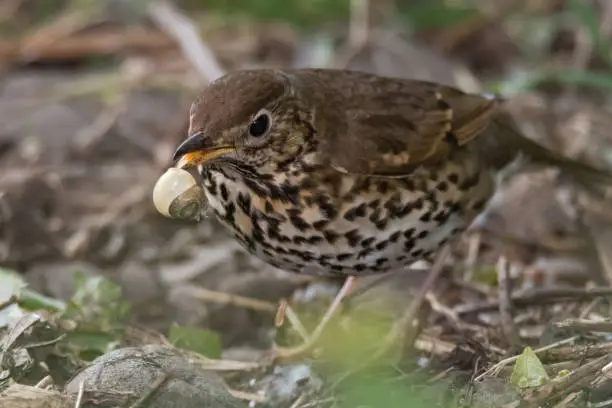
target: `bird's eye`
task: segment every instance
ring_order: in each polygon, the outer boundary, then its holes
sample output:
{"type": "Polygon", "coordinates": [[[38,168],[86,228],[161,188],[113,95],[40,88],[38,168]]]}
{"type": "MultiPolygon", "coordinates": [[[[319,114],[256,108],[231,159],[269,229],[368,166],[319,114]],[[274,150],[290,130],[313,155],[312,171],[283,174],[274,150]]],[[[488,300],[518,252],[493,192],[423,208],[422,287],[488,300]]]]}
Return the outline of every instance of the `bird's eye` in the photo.
{"type": "Polygon", "coordinates": [[[250,135],[254,137],[260,137],[264,135],[268,131],[270,119],[267,113],[263,113],[259,115],[255,119],[250,125],[249,130],[250,135]]]}

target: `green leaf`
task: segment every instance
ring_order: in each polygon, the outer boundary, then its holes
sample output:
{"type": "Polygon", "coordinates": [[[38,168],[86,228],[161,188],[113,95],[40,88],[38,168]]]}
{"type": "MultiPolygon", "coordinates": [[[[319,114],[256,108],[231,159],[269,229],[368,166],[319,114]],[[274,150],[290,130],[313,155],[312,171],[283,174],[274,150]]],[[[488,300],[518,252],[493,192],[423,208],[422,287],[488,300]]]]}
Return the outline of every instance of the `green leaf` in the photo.
{"type": "Polygon", "coordinates": [[[426,5],[428,6],[412,7],[405,10],[406,17],[410,24],[416,29],[423,29],[446,28],[461,22],[475,18],[481,14],[478,9],[472,8],[446,7],[442,5],[426,5]]]}
{"type": "Polygon", "coordinates": [[[538,357],[530,347],[526,347],[515,363],[510,379],[511,384],[520,389],[535,387],[539,386],[550,380],[549,377],[544,367],[538,357]]]}
{"type": "Polygon", "coordinates": [[[169,335],[169,340],[175,347],[191,351],[196,352],[207,357],[216,359],[221,357],[221,352],[222,348],[221,341],[219,334],[213,331],[194,327],[184,327],[176,325],[170,326],[169,335]]]}

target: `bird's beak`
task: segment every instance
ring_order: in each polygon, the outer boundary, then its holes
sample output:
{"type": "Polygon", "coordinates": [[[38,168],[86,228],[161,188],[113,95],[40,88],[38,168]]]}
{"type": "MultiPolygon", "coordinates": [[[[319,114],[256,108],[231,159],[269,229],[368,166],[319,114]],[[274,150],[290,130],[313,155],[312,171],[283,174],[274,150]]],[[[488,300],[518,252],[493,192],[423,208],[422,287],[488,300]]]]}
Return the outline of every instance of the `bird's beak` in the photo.
{"type": "Polygon", "coordinates": [[[180,168],[190,168],[207,162],[225,153],[235,151],[235,147],[227,146],[211,146],[210,139],[203,136],[202,132],[197,132],[190,136],[178,147],[173,156],[173,160],[178,160],[177,167],[180,168]]]}

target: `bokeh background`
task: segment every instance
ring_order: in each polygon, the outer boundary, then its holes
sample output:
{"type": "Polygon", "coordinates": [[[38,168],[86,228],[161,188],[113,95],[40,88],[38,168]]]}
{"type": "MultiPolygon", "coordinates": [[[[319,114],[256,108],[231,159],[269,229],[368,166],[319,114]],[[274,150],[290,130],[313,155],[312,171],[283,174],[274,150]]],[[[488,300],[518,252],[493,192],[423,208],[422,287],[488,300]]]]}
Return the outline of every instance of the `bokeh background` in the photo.
{"type": "MultiPolygon", "coordinates": [[[[460,87],[467,91],[496,93],[508,98],[508,107],[528,136],[567,156],[604,168],[612,168],[610,93],[612,86],[612,1],[606,0],[192,0],[162,1],[136,0],[0,0],[0,264],[4,269],[0,284],[18,276],[35,292],[60,301],[69,301],[80,287],[75,271],[89,278],[104,277],[121,289],[120,299],[130,302],[130,323],[166,334],[173,325],[202,328],[218,337],[220,357],[253,360],[270,345],[275,333],[273,320],[278,300],[289,299],[297,310],[305,304],[306,314],[325,306],[340,283],[285,274],[246,254],[211,217],[197,224],[166,219],[155,211],[150,197],[154,183],[168,166],[174,149],[186,135],[187,112],[192,99],[209,82],[228,71],[256,67],[328,67],[357,69],[391,76],[426,79],[460,87]]],[[[441,355],[455,348],[457,333],[468,334],[499,351],[498,358],[513,346],[498,326],[499,316],[480,315],[465,323],[473,307],[498,300],[496,264],[502,250],[511,262],[510,278],[516,290],[561,287],[580,292],[588,285],[610,286],[612,279],[612,243],[609,225],[612,213],[604,197],[580,192],[554,170],[530,169],[509,179],[486,213],[455,250],[452,264],[459,273],[427,304],[433,310],[428,333],[416,347],[423,352],[435,337],[442,343],[441,355]]],[[[516,329],[522,341],[535,347],[551,341],[546,323],[584,311],[573,303],[520,311],[516,329]]],[[[423,273],[392,278],[354,298],[357,305],[392,299],[396,311],[408,304],[410,290],[418,286],[423,273]]],[[[306,407],[307,399],[295,405],[296,396],[275,406],[306,407]]]]}

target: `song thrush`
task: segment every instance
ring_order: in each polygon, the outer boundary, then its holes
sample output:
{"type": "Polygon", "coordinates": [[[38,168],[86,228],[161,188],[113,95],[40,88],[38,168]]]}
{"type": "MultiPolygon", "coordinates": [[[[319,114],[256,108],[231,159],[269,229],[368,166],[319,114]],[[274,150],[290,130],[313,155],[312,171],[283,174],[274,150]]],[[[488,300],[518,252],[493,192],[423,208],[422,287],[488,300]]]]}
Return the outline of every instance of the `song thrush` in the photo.
{"type": "Polygon", "coordinates": [[[467,228],[495,191],[497,174],[520,157],[537,164],[559,166],[586,183],[612,180],[607,173],[559,156],[522,136],[499,108],[499,100],[481,95],[465,93],[450,87],[423,81],[389,78],[353,71],[320,69],[278,70],[261,69],[229,73],[210,84],[191,107],[189,137],[179,146],[175,154],[179,167],[199,167],[206,196],[217,217],[249,252],[282,270],[315,275],[358,276],[400,269],[418,260],[431,260],[442,245],[467,228]]]}

